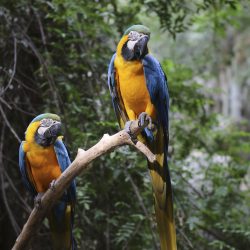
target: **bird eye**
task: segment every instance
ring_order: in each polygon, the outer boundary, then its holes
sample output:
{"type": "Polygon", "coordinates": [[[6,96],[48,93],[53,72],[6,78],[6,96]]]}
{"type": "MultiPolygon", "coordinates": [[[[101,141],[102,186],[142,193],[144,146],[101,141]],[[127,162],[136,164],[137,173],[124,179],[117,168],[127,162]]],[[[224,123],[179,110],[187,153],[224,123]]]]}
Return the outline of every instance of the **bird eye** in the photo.
{"type": "Polygon", "coordinates": [[[129,35],[127,36],[129,36],[129,40],[134,41],[138,40],[140,38],[140,34],[138,32],[134,31],[130,31],[129,35]]]}
{"type": "Polygon", "coordinates": [[[46,119],[42,119],[41,122],[41,126],[45,127],[49,127],[55,122],[53,120],[49,118],[44,118],[46,119]]]}

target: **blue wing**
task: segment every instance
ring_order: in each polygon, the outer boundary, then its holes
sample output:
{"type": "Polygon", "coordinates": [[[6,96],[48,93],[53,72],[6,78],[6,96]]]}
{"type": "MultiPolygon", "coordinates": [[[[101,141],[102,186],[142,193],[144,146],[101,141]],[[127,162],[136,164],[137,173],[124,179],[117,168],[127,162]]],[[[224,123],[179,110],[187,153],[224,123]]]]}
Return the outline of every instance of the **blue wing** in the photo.
{"type": "Polygon", "coordinates": [[[115,74],[114,61],[116,56],[116,52],[112,57],[108,68],[108,84],[111,96],[112,98],[112,102],[114,98],[115,99],[116,92],[115,85],[116,85],[115,80],[115,74]]]}
{"type": "MultiPolygon", "coordinates": [[[[71,243],[70,249],[75,249],[75,242],[72,231],[74,220],[74,206],[76,198],[76,187],[75,180],[73,180],[61,199],[58,201],[51,211],[51,216],[49,217],[50,223],[56,233],[53,238],[56,247],[60,245],[60,248],[64,247],[70,243],[66,241],[68,237],[64,239],[60,236],[65,236],[65,234],[70,235],[71,243]],[[66,203],[70,203],[70,212],[67,211],[68,204],[66,203]],[[68,216],[70,216],[70,225],[68,225],[68,216]],[[59,235],[58,232],[64,233],[59,235]]],[[[54,148],[61,171],[64,172],[68,167],[71,163],[68,152],[66,147],[61,139],[57,139],[54,144],[54,148]]],[[[53,231],[52,234],[53,236],[53,231]]]]}
{"type": "MultiPolygon", "coordinates": [[[[57,157],[58,162],[62,172],[64,172],[71,163],[68,153],[68,152],[62,140],[61,139],[57,139],[54,145],[54,149],[57,157]]],[[[67,198],[69,202],[75,201],[76,197],[76,187],[75,180],[73,180],[70,185],[69,190],[68,188],[67,198]]]]}
{"type": "Polygon", "coordinates": [[[164,135],[166,142],[166,147],[168,144],[168,140],[169,134],[168,136],[169,124],[169,96],[167,83],[167,79],[163,71],[159,62],[151,55],[146,55],[142,61],[144,68],[144,73],[146,80],[147,87],[150,95],[151,101],[155,106],[157,111],[157,118],[159,123],[163,128],[164,135]]]}
{"type": "Polygon", "coordinates": [[[24,142],[23,141],[20,145],[19,150],[19,167],[21,174],[23,182],[28,190],[30,191],[33,196],[36,196],[37,193],[35,188],[33,184],[30,182],[27,171],[27,168],[25,156],[25,152],[23,150],[23,146],[24,142]]]}
{"type": "Polygon", "coordinates": [[[115,56],[116,58],[116,52],[112,57],[109,65],[108,72],[108,84],[110,92],[112,99],[113,108],[114,108],[118,121],[121,127],[121,118],[125,124],[126,121],[128,121],[128,119],[127,115],[125,111],[124,105],[121,98],[120,99],[119,91],[117,87],[117,85],[115,76],[116,74],[114,64],[115,56]]]}

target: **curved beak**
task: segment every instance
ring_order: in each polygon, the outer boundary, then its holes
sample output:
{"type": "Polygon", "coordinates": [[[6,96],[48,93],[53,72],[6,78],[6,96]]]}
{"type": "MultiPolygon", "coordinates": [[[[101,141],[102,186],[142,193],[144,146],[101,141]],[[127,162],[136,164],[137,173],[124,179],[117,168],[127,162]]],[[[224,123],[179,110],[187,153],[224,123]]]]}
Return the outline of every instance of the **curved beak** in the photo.
{"type": "Polygon", "coordinates": [[[55,122],[49,127],[44,131],[44,137],[47,138],[55,137],[56,139],[61,133],[61,122],[55,121],[57,122],[55,122]]]}
{"type": "Polygon", "coordinates": [[[147,45],[149,38],[147,35],[145,35],[139,39],[135,46],[135,52],[138,53],[140,58],[145,55],[146,55],[147,51],[147,45]]]}

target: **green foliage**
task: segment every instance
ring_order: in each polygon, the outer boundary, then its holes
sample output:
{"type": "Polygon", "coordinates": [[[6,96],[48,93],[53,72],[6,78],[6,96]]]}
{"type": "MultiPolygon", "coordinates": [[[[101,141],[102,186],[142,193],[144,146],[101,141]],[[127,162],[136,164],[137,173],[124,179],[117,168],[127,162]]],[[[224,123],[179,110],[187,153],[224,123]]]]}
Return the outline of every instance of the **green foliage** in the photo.
{"type": "Polygon", "coordinates": [[[207,23],[210,23],[213,18],[216,25],[216,27],[220,27],[218,21],[222,21],[224,17],[223,13],[228,16],[227,13],[232,12],[239,6],[239,2],[243,2],[245,1],[229,0],[208,0],[198,1],[200,0],[192,1],[186,1],[171,0],[167,1],[157,0],[159,1],[150,0],[148,1],[142,0],[139,2],[142,2],[149,13],[156,13],[160,20],[161,27],[166,30],[175,38],[177,33],[180,33],[186,30],[194,23],[195,17],[199,17],[202,12],[205,12],[205,14],[212,15],[212,19],[210,18],[207,23]],[[219,12],[216,10],[223,10],[219,13],[222,15],[217,16],[219,12]]]}
{"type": "MultiPolygon", "coordinates": [[[[21,1],[2,1],[0,11],[0,106],[2,110],[0,126],[0,162],[1,188],[2,194],[8,194],[7,202],[3,201],[4,206],[0,206],[2,216],[0,222],[11,226],[1,229],[0,249],[10,249],[21,226],[25,221],[29,212],[28,204],[32,207],[32,202],[22,184],[17,164],[19,143],[16,138],[24,139],[24,132],[28,124],[36,114],[48,111],[58,113],[61,117],[65,127],[64,140],[68,146],[73,159],[79,147],[86,149],[92,146],[106,133],[115,133],[118,129],[106,82],[108,63],[114,50],[117,38],[131,24],[147,18],[149,12],[159,18],[161,26],[173,35],[191,27],[191,21],[195,24],[198,32],[202,32],[204,44],[199,44],[186,40],[176,41],[179,56],[184,58],[182,63],[167,59],[161,63],[168,78],[171,99],[169,160],[174,189],[175,213],[179,249],[247,249],[249,245],[249,182],[247,178],[248,160],[250,150],[249,141],[250,137],[248,124],[233,125],[227,126],[225,118],[213,113],[213,102],[210,97],[213,90],[198,82],[196,76],[211,67],[207,62],[213,60],[209,46],[206,28],[211,26],[211,20],[215,13],[219,24],[242,23],[243,18],[234,22],[229,18],[241,16],[241,7],[234,1],[166,1],[138,1],[130,0],[128,4],[123,1],[89,1],[55,0],[51,1],[37,0],[31,6],[30,1],[21,1]],[[190,54],[192,58],[192,64],[186,60],[190,54]],[[147,17],[141,13],[147,9],[147,17]],[[193,51],[191,45],[198,46],[193,51]]],[[[77,200],[74,233],[79,249],[157,249],[158,240],[154,215],[152,191],[145,159],[132,149],[126,147],[117,150],[95,161],[88,173],[77,178],[77,200]]],[[[50,241],[46,222],[35,240],[33,249],[50,249],[50,241]]],[[[156,21],[152,18],[148,22],[154,25],[156,21]]]]}
{"type": "Polygon", "coordinates": [[[170,140],[171,150],[171,158],[170,165],[174,182],[174,190],[176,206],[177,220],[177,228],[180,233],[179,238],[179,243],[180,249],[224,249],[245,249],[250,244],[248,225],[250,223],[247,199],[249,195],[249,190],[242,189],[243,179],[246,175],[249,166],[244,159],[249,153],[249,143],[247,146],[244,141],[248,141],[250,133],[237,131],[237,128],[227,127],[227,129],[221,126],[219,117],[209,112],[209,105],[213,103],[203,95],[206,89],[193,81],[192,70],[182,65],[176,65],[170,61],[166,61],[162,66],[168,74],[170,94],[172,98],[171,105],[171,136],[170,140]],[[206,236],[211,239],[208,241],[206,236]]]}

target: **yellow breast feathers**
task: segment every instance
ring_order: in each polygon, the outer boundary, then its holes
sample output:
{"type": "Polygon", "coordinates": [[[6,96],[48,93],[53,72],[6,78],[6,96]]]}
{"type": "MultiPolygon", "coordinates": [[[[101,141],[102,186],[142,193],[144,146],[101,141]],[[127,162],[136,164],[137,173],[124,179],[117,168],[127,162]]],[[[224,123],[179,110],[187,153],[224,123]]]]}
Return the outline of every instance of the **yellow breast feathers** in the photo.
{"type": "Polygon", "coordinates": [[[61,174],[61,170],[57,160],[53,145],[45,148],[37,144],[34,137],[37,129],[41,123],[38,121],[37,122],[31,123],[27,129],[25,138],[26,140],[23,146],[23,149],[26,154],[26,166],[29,178],[35,187],[37,192],[44,192],[48,189],[50,184],[52,180],[57,179],[61,174]]]}
{"type": "Polygon", "coordinates": [[[149,93],[147,87],[142,64],[139,60],[127,61],[124,59],[121,53],[123,46],[129,37],[127,35],[122,38],[117,47],[117,53],[114,64],[116,71],[116,79],[117,85],[127,113],[130,120],[134,120],[138,118],[138,117],[141,112],[145,112],[149,115],[154,119],[155,117],[155,108],[151,102],[149,93]]]}

